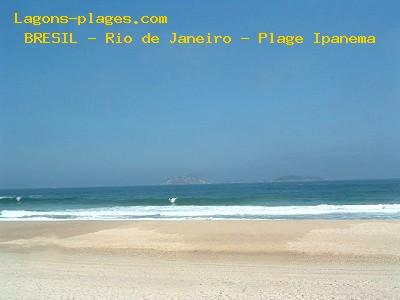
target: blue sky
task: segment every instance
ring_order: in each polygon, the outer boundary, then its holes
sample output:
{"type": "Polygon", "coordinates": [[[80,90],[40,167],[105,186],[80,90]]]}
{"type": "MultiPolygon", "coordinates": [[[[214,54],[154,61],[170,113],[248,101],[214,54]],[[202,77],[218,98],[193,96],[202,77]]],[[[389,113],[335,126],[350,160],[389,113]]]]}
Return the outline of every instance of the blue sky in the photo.
{"type": "Polygon", "coordinates": [[[286,174],[322,176],[331,179],[400,177],[400,73],[400,23],[397,13],[400,9],[399,1],[135,1],[48,1],[2,1],[0,16],[2,39],[0,46],[0,187],[41,187],[157,184],[168,177],[189,174],[199,174],[215,182],[242,180],[248,181],[267,180],[286,174]],[[81,42],[78,46],[28,46],[23,44],[23,32],[32,30],[31,26],[14,26],[11,20],[14,10],[24,15],[33,14],[78,15],[92,11],[97,14],[116,15],[168,15],[169,25],[104,27],[91,26],[37,27],[38,31],[72,31],[81,42]],[[102,37],[105,31],[139,34],[151,32],[166,40],[173,31],[184,34],[203,34],[209,32],[234,36],[253,35],[260,31],[272,31],[278,34],[304,34],[305,44],[295,48],[273,47],[235,41],[230,46],[173,46],[163,43],[158,46],[108,46],[83,40],[88,35],[102,37]],[[376,34],[378,43],[374,46],[332,46],[321,48],[312,45],[312,34],[316,31],[328,34],[376,34]]]}

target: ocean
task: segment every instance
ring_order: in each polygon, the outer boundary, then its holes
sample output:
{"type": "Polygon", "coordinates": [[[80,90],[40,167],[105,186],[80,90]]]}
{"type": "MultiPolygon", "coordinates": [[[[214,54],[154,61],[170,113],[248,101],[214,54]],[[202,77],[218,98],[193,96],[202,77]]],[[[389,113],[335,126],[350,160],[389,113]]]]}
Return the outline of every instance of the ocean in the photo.
{"type": "Polygon", "coordinates": [[[233,184],[219,184],[168,186],[101,187],[89,188],[14,189],[0,190],[0,221],[33,220],[41,221],[52,220],[182,220],[261,219],[400,219],[400,178],[389,180],[319,181],[311,182],[284,182],[233,184]],[[170,201],[171,198],[176,198],[175,202],[170,201]]]}

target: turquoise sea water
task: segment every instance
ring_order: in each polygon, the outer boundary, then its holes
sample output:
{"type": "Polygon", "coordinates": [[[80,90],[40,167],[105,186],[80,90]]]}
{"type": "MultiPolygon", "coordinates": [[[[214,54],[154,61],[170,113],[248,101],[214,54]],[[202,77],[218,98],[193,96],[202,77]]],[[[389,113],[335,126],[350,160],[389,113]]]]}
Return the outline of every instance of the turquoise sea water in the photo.
{"type": "Polygon", "coordinates": [[[400,178],[389,180],[339,181],[297,182],[286,183],[282,182],[245,184],[222,184],[171,186],[109,187],[96,188],[68,188],[0,190],[0,221],[11,220],[118,220],[141,219],[300,219],[400,219],[400,178]],[[175,203],[171,204],[168,198],[177,197],[175,203]]]}

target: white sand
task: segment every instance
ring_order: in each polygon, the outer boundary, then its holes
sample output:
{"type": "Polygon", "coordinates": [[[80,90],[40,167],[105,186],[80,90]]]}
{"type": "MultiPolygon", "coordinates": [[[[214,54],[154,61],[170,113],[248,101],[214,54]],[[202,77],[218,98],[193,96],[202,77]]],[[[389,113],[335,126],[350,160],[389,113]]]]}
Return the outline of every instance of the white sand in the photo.
{"type": "Polygon", "coordinates": [[[213,221],[193,222],[173,222],[0,222],[0,299],[229,299],[400,299],[400,222],[300,221],[213,221]]]}

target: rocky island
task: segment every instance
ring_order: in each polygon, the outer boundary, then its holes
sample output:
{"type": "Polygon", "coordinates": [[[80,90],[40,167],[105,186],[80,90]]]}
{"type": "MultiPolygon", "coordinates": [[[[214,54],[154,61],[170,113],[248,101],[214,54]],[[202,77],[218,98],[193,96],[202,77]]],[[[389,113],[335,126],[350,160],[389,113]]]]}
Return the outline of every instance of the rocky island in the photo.
{"type": "Polygon", "coordinates": [[[282,176],[275,179],[274,180],[274,181],[281,182],[302,181],[320,181],[324,180],[320,177],[316,176],[305,176],[289,175],[285,175],[287,176],[282,176]]]}
{"type": "Polygon", "coordinates": [[[172,177],[167,179],[160,184],[163,185],[186,185],[203,184],[207,184],[211,183],[207,180],[206,179],[195,176],[181,176],[177,177],[172,177]]]}

